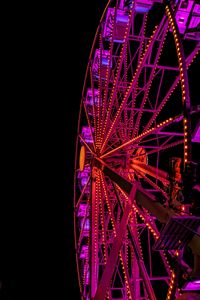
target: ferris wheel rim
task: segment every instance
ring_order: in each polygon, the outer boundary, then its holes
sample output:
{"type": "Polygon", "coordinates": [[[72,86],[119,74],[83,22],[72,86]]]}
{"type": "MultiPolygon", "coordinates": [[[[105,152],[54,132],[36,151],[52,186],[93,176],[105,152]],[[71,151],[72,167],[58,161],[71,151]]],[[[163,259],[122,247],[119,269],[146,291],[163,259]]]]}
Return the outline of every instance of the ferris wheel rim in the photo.
{"type": "MultiPolygon", "coordinates": [[[[93,54],[95,44],[96,38],[97,40],[97,34],[95,36],[95,41],[94,40],[93,45],[91,51],[89,58],[90,57],[90,61],[93,54]]],[[[104,12],[102,17],[101,20],[102,21],[107,9],[108,8],[111,1],[109,1],[104,12]]],[[[86,77],[85,76],[84,85],[82,97],[82,101],[83,101],[83,97],[85,88],[86,81],[86,77]]],[[[80,127],[81,115],[81,108],[80,110],[79,119],[79,123],[78,128],[80,127]]],[[[90,62],[88,64],[86,73],[89,72],[89,68],[90,62]]],[[[100,155],[101,160],[102,159],[106,156],[103,156],[107,153],[103,153],[101,157],[100,155]]],[[[100,154],[95,154],[95,151],[93,154],[94,157],[94,155],[98,157],[100,156],[98,155],[100,154]]],[[[77,154],[75,155],[78,155],[78,150],[77,152],[78,147],[78,145],[76,148],[77,154]]],[[[77,135],[77,145],[78,143],[79,139],[77,135]]],[[[76,184],[75,182],[74,190],[76,190],[76,184]]],[[[186,67],[186,64],[185,62],[185,67],[184,67],[187,73],[186,67]]],[[[74,220],[75,224],[74,227],[76,227],[76,222],[74,220]]],[[[75,204],[76,200],[74,197],[74,202],[75,204]]],[[[75,241],[76,239],[76,233],[75,234],[75,241]]],[[[98,33],[99,27],[99,25],[97,31],[98,33]]],[[[77,256],[77,261],[78,261],[78,257],[77,256]]],[[[77,263],[77,268],[78,266],[78,262],[77,263]]],[[[75,218],[73,219],[76,219],[76,215],[75,218]]],[[[83,104],[84,103],[80,104],[83,105],[83,104]]],[[[164,120],[163,122],[165,122],[164,120]]],[[[76,229],[74,230],[76,231],[76,229]]],[[[187,79],[186,80],[187,82],[187,79]]],[[[76,166],[76,163],[75,164],[76,166]]],[[[76,170],[76,167],[75,168],[76,170]]],[[[81,284],[80,285],[81,287],[81,284]]]]}

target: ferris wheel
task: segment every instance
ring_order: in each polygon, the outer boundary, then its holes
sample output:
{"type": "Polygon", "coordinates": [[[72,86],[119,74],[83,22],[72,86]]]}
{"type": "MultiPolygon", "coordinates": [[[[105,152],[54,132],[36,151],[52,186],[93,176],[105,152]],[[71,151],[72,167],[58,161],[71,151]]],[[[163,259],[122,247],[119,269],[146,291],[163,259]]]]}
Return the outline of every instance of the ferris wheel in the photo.
{"type": "Polygon", "coordinates": [[[200,218],[191,211],[190,189],[187,184],[194,175],[192,160],[192,144],[199,141],[199,126],[194,133],[192,129],[192,119],[199,110],[199,104],[195,107],[191,106],[189,81],[192,66],[198,63],[200,46],[200,4],[192,0],[185,1],[121,0],[109,0],[98,26],[91,50],[86,71],[79,114],[74,181],[74,225],[77,268],[81,299],[131,299],[135,300],[174,299],[183,292],[179,283],[180,272],[184,269],[198,278],[200,270],[195,264],[192,271],[183,258],[184,245],[189,245],[197,262],[200,256],[198,229],[200,225],[200,218]]]}

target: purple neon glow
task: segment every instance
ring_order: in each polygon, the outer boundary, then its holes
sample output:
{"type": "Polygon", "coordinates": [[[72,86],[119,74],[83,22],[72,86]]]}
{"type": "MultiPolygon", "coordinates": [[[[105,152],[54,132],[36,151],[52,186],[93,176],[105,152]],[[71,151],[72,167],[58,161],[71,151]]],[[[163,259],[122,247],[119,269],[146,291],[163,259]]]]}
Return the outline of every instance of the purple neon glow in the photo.
{"type": "Polygon", "coordinates": [[[91,171],[90,166],[85,166],[84,170],[82,171],[78,171],[77,176],[77,177],[79,180],[79,185],[81,190],[85,189],[85,193],[89,193],[90,189],[90,183],[88,183],[87,187],[86,185],[90,176],[91,171]]]}
{"type": "Polygon", "coordinates": [[[136,5],[135,8],[136,12],[141,13],[147,13],[150,9],[153,3],[153,1],[136,1],[136,5]]]}
{"type": "MultiPolygon", "coordinates": [[[[84,126],[83,125],[81,134],[86,143],[89,144],[93,143],[93,138],[91,134],[91,130],[90,130],[89,126],[84,126]]],[[[94,132],[94,128],[92,128],[92,132],[94,132]]]]}
{"type": "MultiPolygon", "coordinates": [[[[151,8],[154,2],[153,0],[136,0],[135,3],[135,11],[138,13],[144,13],[148,12],[151,8]]],[[[129,3],[128,7],[130,10],[133,6],[132,7],[132,3],[130,0],[130,5],[129,3]]],[[[160,2],[162,1],[158,1],[156,2],[160,2]]]]}
{"type": "Polygon", "coordinates": [[[87,217],[86,219],[82,218],[80,222],[81,229],[87,231],[90,229],[90,221],[87,217]]]}
{"type": "Polygon", "coordinates": [[[97,105],[98,103],[98,97],[99,93],[98,89],[93,89],[93,90],[90,88],[87,89],[86,99],[85,103],[88,105],[93,105],[93,104],[97,105]]]}
{"type": "Polygon", "coordinates": [[[81,249],[80,257],[81,259],[85,259],[89,257],[88,256],[89,246],[87,245],[83,245],[81,249]]]}
{"type": "Polygon", "coordinates": [[[185,291],[200,291],[200,280],[193,280],[195,281],[191,281],[187,283],[186,284],[183,288],[182,290],[185,291]]]}
{"type": "Polygon", "coordinates": [[[82,171],[78,171],[78,178],[83,178],[88,177],[91,171],[91,170],[90,166],[85,166],[84,170],[82,171]]]}
{"type": "MultiPolygon", "coordinates": [[[[99,78],[99,65],[101,65],[101,73],[102,79],[105,79],[106,74],[107,66],[109,66],[109,56],[110,54],[108,50],[102,50],[102,53],[100,54],[100,49],[96,49],[94,57],[93,65],[92,67],[93,75],[97,78],[99,78]],[[100,61],[100,56],[101,54],[101,64],[100,61]]],[[[110,67],[112,66],[112,62],[110,59],[110,67]]]]}
{"type": "Polygon", "coordinates": [[[77,217],[80,217],[89,216],[89,205],[87,204],[80,204],[78,210],[77,217]]]}
{"type": "Polygon", "coordinates": [[[197,125],[193,134],[193,136],[192,141],[195,142],[200,143],[200,120],[197,125]]]}
{"type": "Polygon", "coordinates": [[[179,30],[181,34],[185,34],[189,38],[194,38],[198,40],[200,40],[200,32],[199,28],[197,31],[200,21],[200,4],[198,3],[194,4],[194,1],[190,0],[191,1],[186,1],[182,0],[180,2],[178,10],[176,14],[176,19],[179,30]]]}
{"type": "MultiPolygon", "coordinates": [[[[126,12],[122,10],[117,10],[116,19],[116,25],[114,35],[114,42],[122,43],[124,40],[124,36],[126,28],[128,21],[128,16],[126,12]]],[[[114,20],[114,15],[115,11],[113,8],[109,8],[107,12],[106,21],[104,26],[104,30],[103,35],[106,40],[111,40],[112,32],[112,27],[114,20]]]]}

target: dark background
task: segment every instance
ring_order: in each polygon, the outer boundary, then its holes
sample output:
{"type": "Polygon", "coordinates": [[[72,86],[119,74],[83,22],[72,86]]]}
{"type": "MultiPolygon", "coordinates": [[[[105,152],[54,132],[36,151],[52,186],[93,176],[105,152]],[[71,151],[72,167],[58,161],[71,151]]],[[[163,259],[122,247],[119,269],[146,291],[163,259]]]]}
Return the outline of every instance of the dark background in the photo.
{"type": "Polygon", "coordinates": [[[0,209],[0,299],[57,299],[80,299],[76,268],[73,225],[73,181],[75,145],[77,130],[78,114],[84,77],[92,42],[101,16],[107,1],[103,0],[89,0],[70,3],[21,6],[8,5],[3,11],[2,33],[2,89],[1,112],[2,129],[1,142],[1,169],[2,173],[0,209]]]}
{"type": "Polygon", "coordinates": [[[107,1],[97,0],[89,0],[70,3],[56,4],[25,5],[13,4],[3,8],[2,35],[2,56],[3,68],[1,112],[2,128],[1,147],[3,151],[2,157],[2,176],[0,210],[0,299],[57,299],[80,299],[76,268],[73,223],[73,181],[75,145],[77,130],[78,114],[84,77],[88,59],[94,35],[104,8],[107,1]]]}

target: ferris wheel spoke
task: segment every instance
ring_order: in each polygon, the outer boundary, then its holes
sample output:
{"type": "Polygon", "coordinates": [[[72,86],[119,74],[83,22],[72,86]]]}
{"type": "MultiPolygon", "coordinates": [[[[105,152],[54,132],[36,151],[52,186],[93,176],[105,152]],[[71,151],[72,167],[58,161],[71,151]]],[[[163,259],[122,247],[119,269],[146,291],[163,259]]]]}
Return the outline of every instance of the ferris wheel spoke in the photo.
{"type": "MultiPolygon", "coordinates": [[[[144,127],[143,132],[144,132],[149,129],[152,124],[156,119],[161,112],[164,107],[169,99],[171,95],[176,88],[180,81],[180,73],[175,79],[171,86],[168,90],[164,98],[159,102],[158,106],[156,106],[156,110],[155,111],[148,122],[146,126],[144,127]]],[[[198,52],[200,47],[200,42],[186,59],[186,65],[188,69],[193,60],[196,56],[198,52]]]]}
{"type": "MultiPolygon", "coordinates": [[[[113,196],[116,197],[117,200],[114,207],[114,203],[111,204],[109,199],[111,196],[111,194],[110,194],[108,198],[107,191],[105,188],[106,185],[109,185],[108,183],[106,184],[105,177],[101,171],[101,175],[102,187],[104,191],[107,203],[109,202],[108,206],[111,217],[112,227],[113,225],[114,235],[115,239],[118,238],[117,232],[120,225],[119,224],[121,217],[121,211],[123,211],[122,209],[121,200],[119,199],[114,190],[113,196]],[[114,210],[116,211],[115,206],[118,205],[118,209],[119,215],[118,213],[116,218],[114,215],[114,210]]],[[[121,250],[120,250],[119,255],[119,260],[118,265],[121,261],[122,268],[124,271],[124,281],[122,278],[118,269],[118,266],[115,270],[115,273],[113,277],[113,283],[112,288],[114,288],[115,277],[118,271],[118,276],[120,277],[121,283],[125,288],[126,291],[132,295],[133,292],[131,287],[129,273],[127,267],[125,256],[124,257],[125,254],[126,253],[121,250]]],[[[112,187],[110,190],[110,192],[112,191],[112,187]]],[[[112,182],[111,185],[113,186],[112,182]]]]}
{"type": "Polygon", "coordinates": [[[125,280],[125,284],[127,291],[127,295],[128,297],[130,293],[131,296],[131,299],[134,299],[133,292],[133,288],[132,290],[130,278],[127,266],[125,256],[122,251],[120,251],[120,255],[119,255],[121,260],[124,272],[125,280]]]}
{"type": "Polygon", "coordinates": [[[110,200],[111,196],[112,195],[108,195],[107,188],[108,187],[106,181],[105,182],[105,178],[102,173],[101,171],[101,182],[103,190],[103,192],[105,199],[106,204],[108,212],[107,223],[106,225],[108,226],[109,221],[111,221],[113,232],[114,236],[116,236],[116,232],[117,228],[116,223],[116,216],[115,218],[113,210],[114,208],[110,200]]]}
{"type": "Polygon", "coordinates": [[[154,63],[153,62],[154,67],[151,68],[151,72],[147,82],[145,84],[145,90],[143,98],[140,106],[140,110],[137,117],[134,128],[133,135],[134,136],[136,136],[138,133],[140,121],[143,113],[143,109],[148,97],[152,82],[155,75],[156,70],[158,61],[160,57],[164,42],[166,33],[168,29],[168,23],[166,23],[164,27],[164,29],[162,33],[162,36],[159,41],[159,45],[157,51],[154,63]]]}
{"type": "Polygon", "coordinates": [[[167,119],[156,126],[150,129],[134,138],[133,138],[117,147],[116,148],[109,151],[110,152],[105,153],[100,156],[101,159],[111,155],[112,154],[121,149],[131,144],[138,143],[144,138],[149,135],[151,134],[155,134],[156,132],[161,130],[165,126],[177,121],[181,118],[183,118],[183,116],[178,116],[174,118],[171,118],[167,119]]]}
{"type": "MultiPolygon", "coordinates": [[[[96,300],[105,298],[107,289],[109,288],[110,283],[118,257],[118,254],[122,245],[122,242],[124,234],[127,224],[129,216],[131,209],[131,205],[127,203],[126,207],[123,214],[121,221],[118,227],[117,234],[113,242],[112,248],[109,256],[102,276],[98,286],[96,294],[94,299],[96,300]]],[[[131,193],[132,197],[134,197],[137,188],[133,188],[133,190],[131,193]]]]}
{"type": "MultiPolygon", "coordinates": [[[[157,154],[162,151],[170,148],[175,147],[183,143],[183,136],[182,134],[178,135],[179,134],[172,136],[174,135],[161,135],[157,134],[154,138],[148,139],[141,141],[140,146],[146,150],[146,153],[149,158],[149,156],[150,154],[157,153],[157,154]],[[153,141],[157,141],[157,146],[148,144],[150,142],[155,142],[153,141]],[[154,150],[149,150],[148,152],[148,149],[152,149],[154,150]],[[175,139],[175,141],[171,141],[175,139]]],[[[134,159],[134,156],[133,157],[134,159]]]]}
{"type": "MultiPolygon", "coordinates": [[[[136,100],[137,93],[139,86],[138,82],[137,82],[133,92],[132,95],[131,107],[130,118],[129,123],[130,121],[129,139],[132,138],[133,138],[133,134],[134,130],[133,131],[134,125],[134,117],[135,113],[134,108],[135,108],[136,100]]],[[[144,43],[145,39],[144,39],[146,27],[147,14],[144,14],[144,17],[140,33],[140,36],[143,37],[139,47],[138,50],[139,50],[138,61],[138,65],[142,58],[142,54],[144,50],[144,43]]],[[[132,69],[132,73],[133,75],[133,71],[132,69]]],[[[129,51],[131,52],[130,49],[129,51]]]]}
{"type": "Polygon", "coordinates": [[[119,80],[120,76],[121,69],[123,64],[124,55],[126,50],[127,40],[128,36],[127,35],[127,31],[128,33],[131,25],[131,21],[130,23],[132,13],[132,11],[130,15],[129,13],[129,17],[127,27],[125,31],[124,39],[125,39],[121,50],[119,59],[117,63],[117,69],[113,84],[113,86],[111,94],[107,108],[107,114],[105,120],[103,129],[102,134],[102,138],[104,138],[105,133],[110,116],[112,107],[116,96],[117,88],[117,84],[119,80]]]}
{"type": "Polygon", "coordinates": [[[107,101],[108,97],[109,81],[111,70],[109,67],[111,63],[113,50],[114,42],[114,35],[113,33],[116,23],[117,7],[115,7],[114,10],[114,16],[112,22],[113,22],[113,26],[111,26],[111,39],[109,47],[108,65],[107,67],[106,74],[105,85],[103,98],[102,105],[102,114],[101,119],[102,117],[102,121],[101,125],[103,129],[104,125],[104,122],[106,118],[107,101]]]}
{"type": "MultiPolygon", "coordinates": [[[[120,225],[118,225],[117,235],[116,235],[107,263],[106,267],[100,281],[95,298],[96,299],[103,299],[103,298],[105,294],[107,288],[108,290],[109,283],[109,279],[111,279],[115,264],[118,257],[118,250],[116,250],[116,248],[118,249],[122,246],[119,245],[122,243],[122,239],[124,234],[124,230],[126,226],[129,215],[132,208],[131,204],[129,200],[124,210],[120,225]],[[105,286],[105,283],[107,283],[107,286],[105,286]],[[104,287],[104,289],[101,288],[104,287]],[[109,269],[109,274],[108,272],[109,269]]],[[[140,251],[137,245],[137,242],[132,239],[134,239],[134,235],[131,231],[130,227],[128,225],[129,233],[131,236],[132,242],[134,246],[134,251],[136,251],[136,256],[139,263],[139,264],[143,279],[145,280],[145,283],[147,292],[151,298],[151,299],[155,299],[155,295],[152,287],[144,264],[141,260],[140,255],[139,256],[140,251]]],[[[124,263],[123,256],[122,252],[120,252],[120,257],[121,257],[124,268],[126,278],[130,292],[131,293],[129,276],[124,263]]],[[[133,191],[131,192],[130,199],[134,199],[134,195],[136,190],[136,186],[135,186],[133,191]]]]}
{"type": "MultiPolygon", "coordinates": [[[[102,129],[102,125],[101,108],[102,97],[103,83],[102,75],[103,69],[101,65],[101,63],[99,63],[98,66],[98,74],[99,72],[98,81],[98,95],[97,100],[98,98],[97,105],[97,148],[101,147],[100,146],[100,138],[102,129]]],[[[99,42],[100,46],[99,47],[99,61],[102,62],[104,51],[102,38],[102,34],[100,34],[99,38],[99,42]]],[[[106,70],[107,72],[109,68],[109,64],[106,68],[106,70]]],[[[110,58],[108,58],[108,62],[110,63],[110,58]]],[[[107,78],[107,75],[106,76],[107,78]]]]}
{"type": "MultiPolygon", "coordinates": [[[[171,215],[173,215],[175,212],[171,209],[166,208],[156,201],[156,197],[145,189],[141,187],[139,183],[136,182],[132,183],[128,180],[114,171],[114,170],[107,166],[101,159],[97,158],[96,157],[95,161],[97,168],[98,168],[102,169],[105,175],[107,176],[122,189],[126,192],[129,196],[133,187],[133,186],[137,186],[136,201],[155,215],[162,223],[166,223],[171,215]]],[[[156,190],[161,192],[168,202],[168,196],[165,192],[165,191],[161,189],[149,179],[145,178],[148,183],[149,180],[149,184],[153,186],[156,190]]],[[[142,174],[138,174],[144,176],[142,177],[146,177],[142,174]]]]}
{"type": "Polygon", "coordinates": [[[96,96],[94,90],[95,92],[94,85],[92,72],[92,68],[90,66],[90,81],[92,93],[92,112],[93,120],[94,136],[94,141],[95,147],[96,149],[97,133],[97,120],[96,118],[97,114],[96,103],[95,99],[96,101],[96,96]]]}
{"type": "MultiPolygon", "coordinates": [[[[137,61],[137,65],[139,64],[143,54],[144,49],[144,42],[149,38],[145,37],[145,32],[146,24],[147,14],[143,13],[145,14],[142,17],[143,19],[139,34],[138,33],[137,39],[140,39],[140,42],[138,46],[137,44],[137,48],[133,54],[130,48],[130,40],[128,43],[128,53],[127,53],[129,57],[129,63],[127,67],[127,69],[130,73],[132,78],[134,74],[134,70],[133,65],[134,61],[137,61]]],[[[124,80],[124,76],[128,75],[125,73],[122,77],[121,81],[124,80]]],[[[131,28],[132,30],[133,32],[134,30],[134,23],[131,28]]],[[[131,33],[132,37],[134,37],[134,33],[131,33]]],[[[136,39],[136,36],[135,37],[136,39]]]]}
{"type": "Polygon", "coordinates": [[[134,236],[133,229],[129,227],[129,230],[131,234],[131,240],[132,244],[135,254],[139,268],[140,269],[141,275],[143,279],[144,285],[146,289],[146,292],[149,298],[153,300],[156,300],[156,297],[152,286],[151,283],[148,273],[146,269],[146,267],[143,260],[140,255],[140,250],[138,245],[135,240],[134,236]]]}
{"type": "Polygon", "coordinates": [[[119,132],[115,137],[114,135],[112,140],[110,140],[110,144],[106,146],[108,147],[104,150],[106,150],[106,153],[110,151],[114,148],[118,147],[119,145],[119,141],[121,141],[121,138],[119,138],[119,134],[120,136],[119,132]]]}
{"type": "Polygon", "coordinates": [[[100,182],[100,176],[99,171],[93,168],[92,173],[92,187],[91,208],[91,225],[92,223],[91,230],[91,246],[93,250],[92,252],[91,259],[91,297],[93,298],[95,295],[97,289],[98,281],[98,259],[99,261],[98,254],[98,233],[99,221],[98,217],[99,211],[99,202],[98,193],[100,182]]]}
{"type": "Polygon", "coordinates": [[[104,264],[106,264],[108,255],[108,247],[106,241],[106,223],[105,216],[104,201],[102,195],[102,188],[101,177],[102,175],[100,170],[100,186],[99,193],[100,203],[99,201],[100,218],[101,227],[102,235],[101,233],[102,239],[103,255],[102,254],[103,258],[102,259],[104,264]]]}
{"type": "Polygon", "coordinates": [[[180,132],[180,133],[172,131],[160,131],[164,128],[170,124],[175,124],[181,121],[182,121],[183,117],[184,116],[180,115],[174,118],[170,118],[162,122],[155,127],[147,131],[135,138],[133,138],[126,142],[113,149],[109,150],[109,148],[113,147],[114,143],[108,146],[110,147],[106,149],[105,155],[104,153],[101,157],[102,158],[103,158],[107,157],[116,152],[132,144],[139,144],[144,148],[146,149],[151,148],[155,148],[147,153],[148,155],[154,153],[158,152],[162,150],[165,150],[171,147],[174,147],[184,142],[183,137],[183,133],[180,132]],[[162,141],[160,140],[165,139],[161,144],[160,142],[158,146],[151,146],[150,143],[156,140],[162,141]],[[169,144],[170,139],[175,138],[176,136],[177,140],[176,141],[169,144]]]}
{"type": "MultiPolygon", "coordinates": [[[[157,153],[161,147],[161,145],[163,146],[173,138],[171,135],[166,137],[165,135],[158,134],[158,132],[154,135],[148,136],[144,139],[140,141],[140,146],[145,149],[157,149],[157,153]],[[153,144],[151,143],[155,143],[153,144]],[[155,144],[156,143],[156,146],[155,144]]],[[[133,155],[133,159],[134,157],[136,155],[133,155]]],[[[149,155],[149,152],[148,153],[149,155]]],[[[140,158],[140,155],[139,156],[140,158]]]]}
{"type": "Polygon", "coordinates": [[[118,121],[121,116],[121,113],[123,110],[131,93],[135,87],[140,75],[148,56],[150,55],[150,52],[155,40],[156,40],[160,32],[161,26],[167,22],[166,18],[164,17],[162,21],[158,27],[157,26],[153,34],[150,39],[148,44],[146,48],[143,56],[139,64],[138,65],[135,73],[128,88],[122,101],[119,108],[116,113],[115,116],[114,120],[112,122],[111,126],[108,131],[101,149],[101,153],[102,153],[104,148],[114,129],[118,121]]]}

